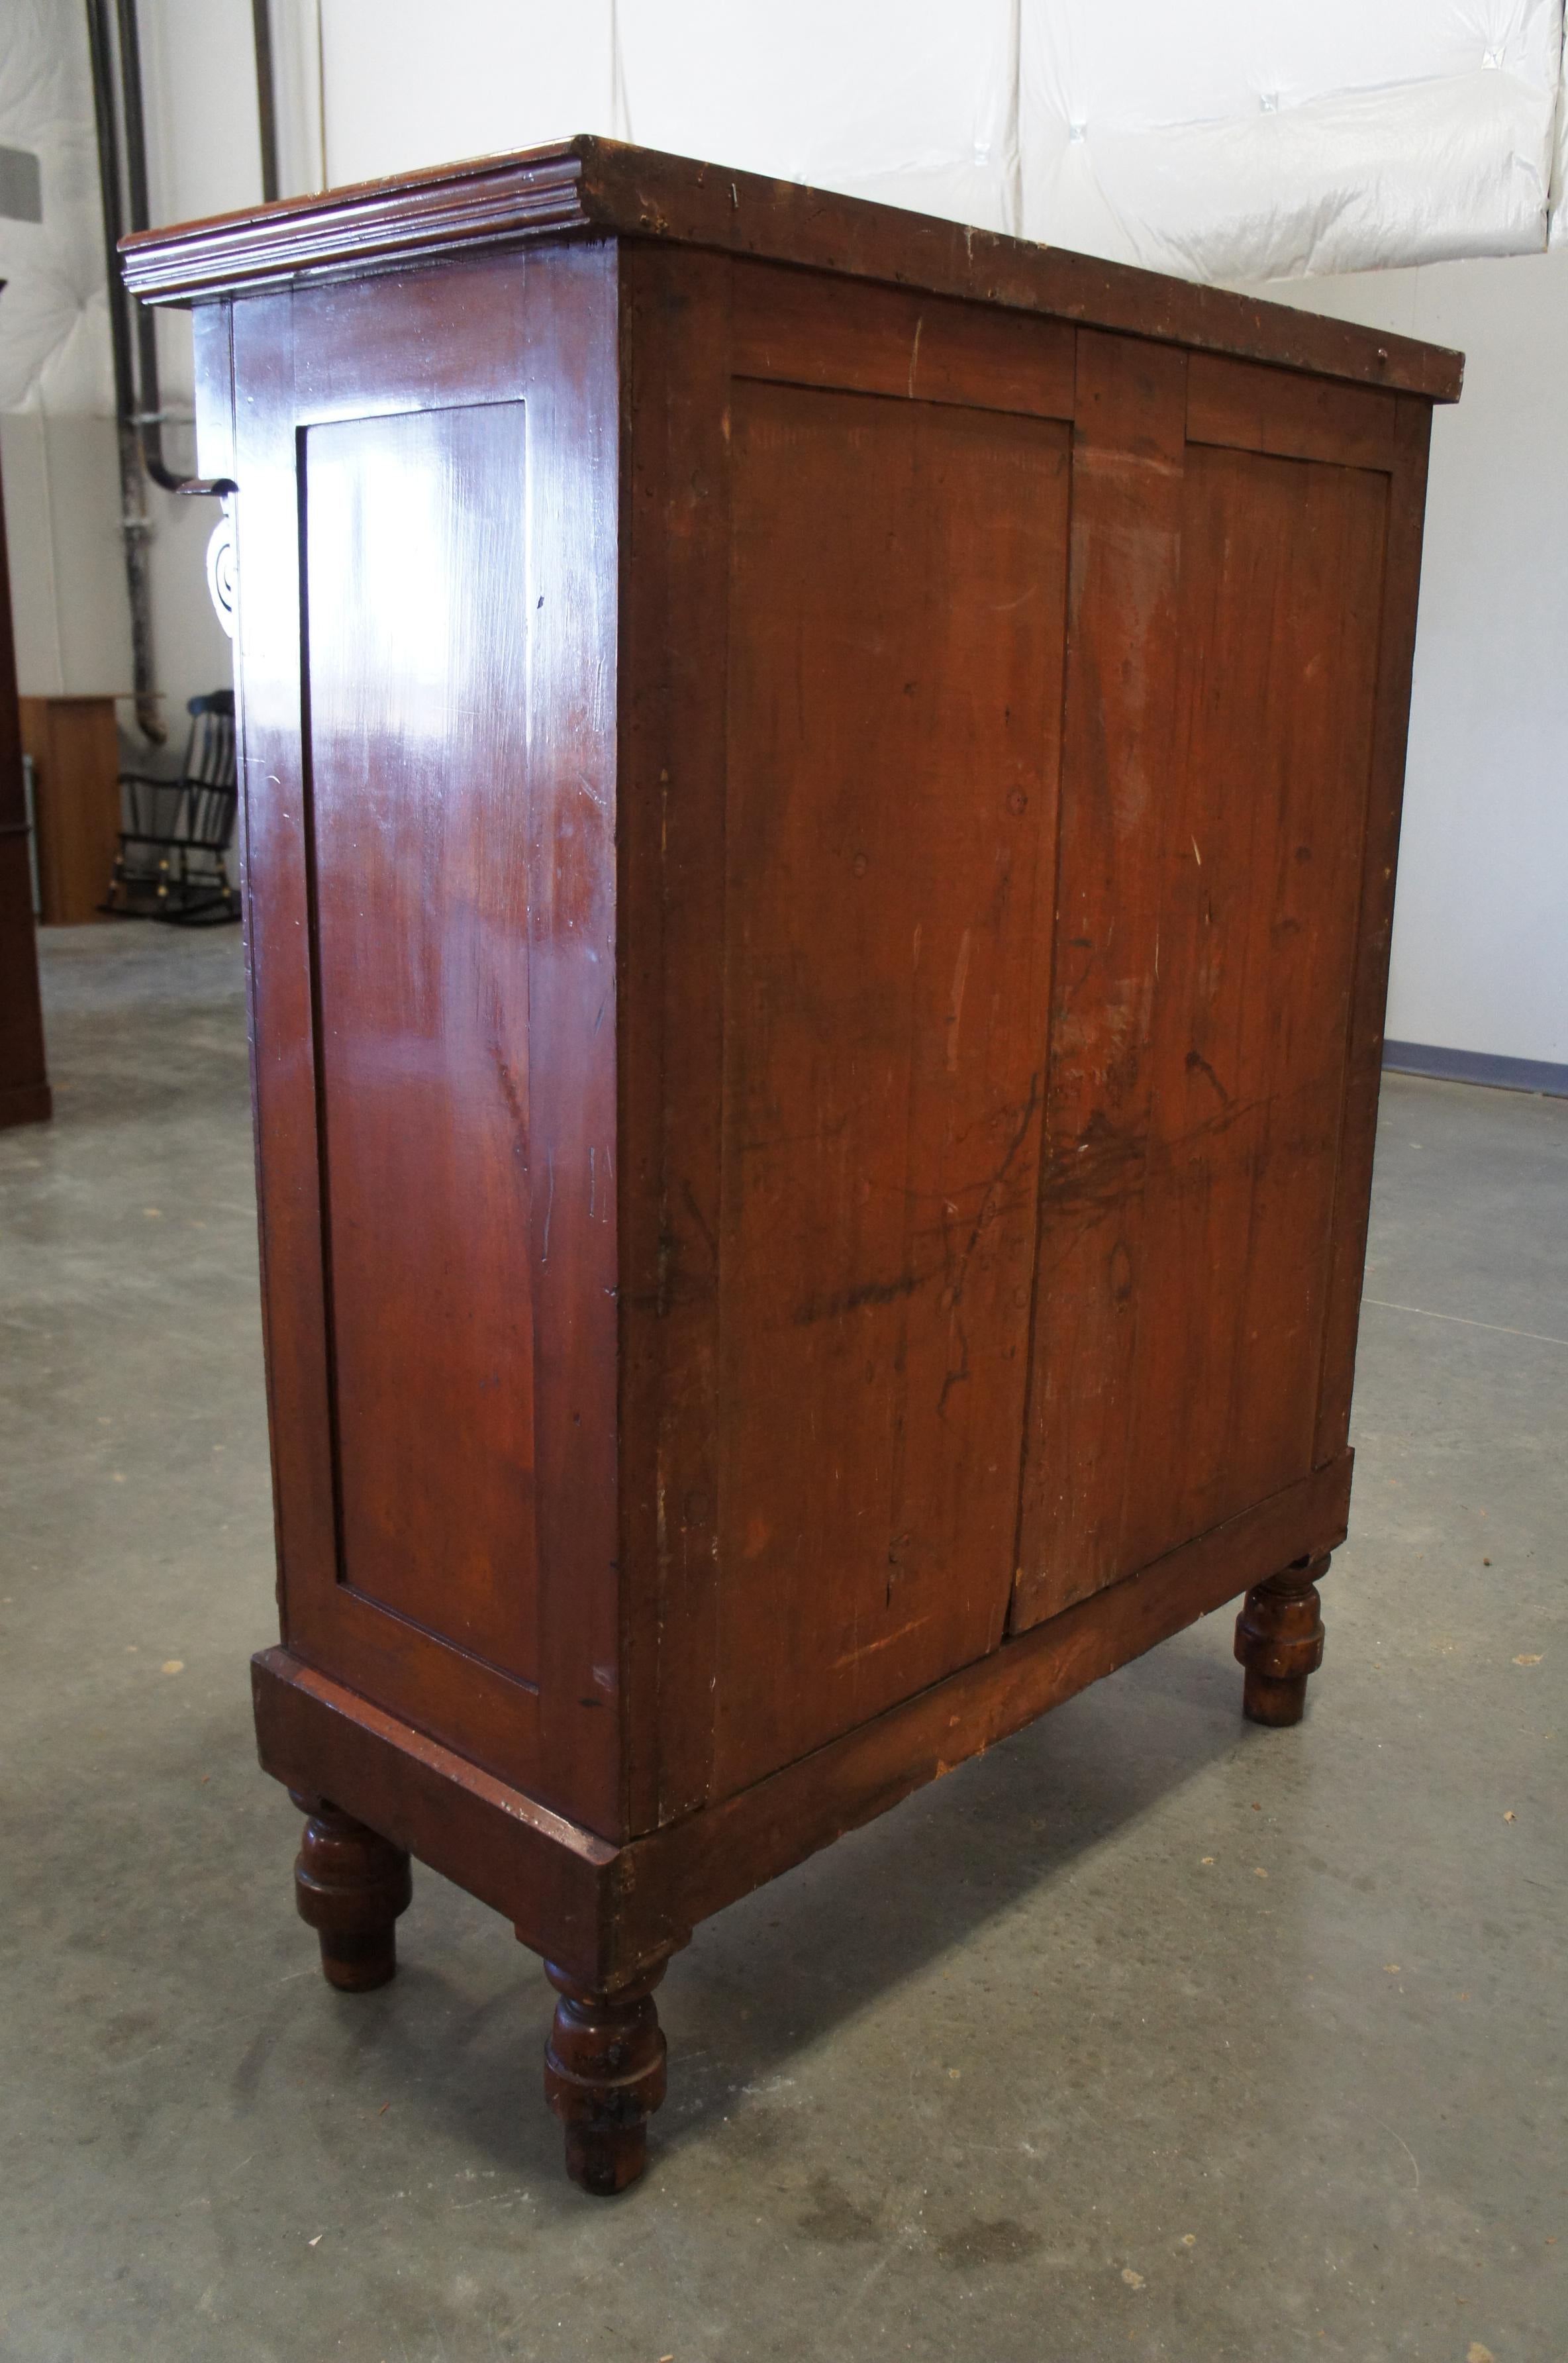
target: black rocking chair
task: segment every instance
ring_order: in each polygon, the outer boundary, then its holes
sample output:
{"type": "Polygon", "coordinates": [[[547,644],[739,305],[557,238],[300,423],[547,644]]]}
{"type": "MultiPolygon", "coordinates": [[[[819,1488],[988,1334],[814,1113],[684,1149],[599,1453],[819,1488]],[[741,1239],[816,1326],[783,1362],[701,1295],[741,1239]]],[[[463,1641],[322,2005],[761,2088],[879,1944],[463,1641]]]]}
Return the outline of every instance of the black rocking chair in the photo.
{"type": "Polygon", "coordinates": [[[214,925],[240,918],[240,898],[227,870],[237,809],[234,694],[226,690],[193,698],[188,706],[192,726],[182,771],[173,778],[127,771],[120,775],[123,825],[106,902],[100,908],[108,915],[158,920],[175,925],[214,925]]]}

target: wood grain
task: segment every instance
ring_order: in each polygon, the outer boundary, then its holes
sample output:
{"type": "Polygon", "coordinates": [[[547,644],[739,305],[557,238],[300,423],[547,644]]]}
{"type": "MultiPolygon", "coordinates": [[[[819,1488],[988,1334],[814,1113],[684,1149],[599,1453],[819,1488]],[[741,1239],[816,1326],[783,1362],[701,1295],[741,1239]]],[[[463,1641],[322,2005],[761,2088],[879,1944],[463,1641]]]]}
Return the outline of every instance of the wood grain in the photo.
{"type": "Polygon", "coordinates": [[[296,1789],[315,1766],[343,1809],[360,1816],[373,1810],[380,1833],[513,1920],[522,1941],[569,1969],[585,1988],[605,1991],[685,1943],[697,1924],[1249,1589],[1298,1556],[1322,1557],[1343,1538],[1351,1478],[1349,1455],[1280,1495],[1029,1633],[731,1798],[618,1847],[597,1838],[274,1647],[251,1661],[258,1737],[263,1769],[296,1789]]]}
{"type": "Polygon", "coordinates": [[[1165,1559],[1008,1642],[986,1658],[740,1793],[628,1849],[636,1870],[622,1918],[651,1906],[654,1917],[646,1936],[623,1936],[631,1958],[703,1919],[1115,1670],[1304,1552],[1319,1557],[1344,1537],[1351,1476],[1349,1455],[1165,1559]]]}
{"type": "Polygon", "coordinates": [[[294,1871],[296,1904],[300,1915],[318,1935],[324,1976],[336,1990],[353,1992],[375,1990],[390,1981],[396,1972],[396,1921],[413,1898],[407,1854],[317,1793],[298,1790],[293,1799],[307,1817],[294,1871]]]}
{"type": "Polygon", "coordinates": [[[724,972],[717,949],[724,893],[729,538],[730,266],[725,259],[641,246],[624,250],[627,594],[623,614],[620,968],[622,1111],[623,1587],[631,1829],[643,1830],[700,1804],[712,1784],[718,1593],[719,1267],[724,972]]]}
{"type": "Polygon", "coordinates": [[[1152,1064],[1155,1078],[1134,1392],[1119,1559],[1136,1566],[1309,1470],[1331,1244],[1331,1223],[1354,944],[1355,893],[1370,756],[1387,480],[1375,473],[1223,451],[1189,452],[1184,502],[1181,703],[1171,797],[1181,816],[1166,852],[1152,1064]]]}
{"type": "Polygon", "coordinates": [[[509,1674],[535,1683],[538,1669],[533,1429],[535,1414],[529,1033],[527,771],[512,717],[526,693],[525,406],[517,401],[315,424],[303,431],[301,503],[309,597],[305,628],[322,1160],[343,1581],[509,1674]]]}
{"type": "Polygon", "coordinates": [[[614,2196],[640,2177],[646,2165],[646,2118],[663,2103],[667,2088],[667,2047],[651,1995],[667,1966],[662,1958],[609,1995],[585,1988],[560,1964],[547,1963],[547,1972],[559,1997],[546,2053],[545,2089],[547,2102],[564,2127],[566,2169],[569,2179],[593,2196],[614,2196]]]}
{"type": "Polygon", "coordinates": [[[1121,338],[1080,334],[1073,463],[1072,550],[1055,932],[1027,1445],[1022,1473],[1012,1626],[1021,1630],[1121,1574],[1121,1504],[1129,1449],[1154,1075],[1148,1050],[1159,957],[1163,850],[1171,826],[1169,780],[1176,690],[1187,357],[1121,338]]]}
{"type": "Polygon", "coordinates": [[[1193,353],[1187,365],[1187,441],[1391,472],[1395,463],[1396,395],[1383,390],[1264,369],[1250,363],[1206,353],[1193,353]]]}
{"type": "Polygon", "coordinates": [[[733,368],[735,375],[1066,420],[1074,413],[1076,332],[1066,324],[891,288],[866,286],[847,306],[839,282],[828,274],[742,261],[733,267],[733,368]]]}
{"type": "MultiPolygon", "coordinates": [[[[1180,464],[1179,596],[1173,606],[1117,594],[1114,611],[1151,619],[1156,666],[1128,668],[1120,680],[1168,684],[1170,735],[1154,767],[1160,784],[1126,828],[1116,870],[1077,821],[1074,684],[1069,689],[1062,869],[1060,925],[1034,1396],[1035,1455],[1025,1488],[1017,1621],[1054,1610],[1301,1477],[1314,1463],[1313,1426],[1332,1254],[1331,1225],[1381,608],[1386,477],[1378,471],[1190,443],[1180,464]],[[1088,1005],[1077,968],[1101,937],[1117,947],[1115,983],[1088,1005]]],[[[1096,682],[1083,751],[1084,813],[1128,808],[1134,775],[1099,735],[1120,710],[1096,682]]],[[[1078,623],[1075,662],[1094,646],[1087,620],[1078,623]]]]}
{"type": "Polygon", "coordinates": [[[542,1954],[579,1968],[588,1982],[610,1969],[610,1935],[619,1887],[612,1873],[619,1849],[420,1730],[279,1646],[258,1653],[251,1662],[251,1688],[261,1767],[288,1788],[329,1794],[337,1805],[361,1821],[373,1814],[376,1831],[513,1922],[522,1939],[542,1954]]]}
{"type": "Polygon", "coordinates": [[[1358,861],[1359,907],[1322,1359],[1314,1450],[1320,1464],[1343,1451],[1348,1435],[1372,1183],[1413,660],[1431,413],[1427,404],[1402,398],[1396,420],[1396,463],[1389,494],[1381,608],[1376,626],[1376,672],[1365,830],[1358,861]]]}
{"type": "Polygon", "coordinates": [[[726,920],[727,1057],[721,1281],[723,1333],[716,1789],[734,1789],[996,1643],[1009,1594],[1034,1221],[1066,519],[1066,436],[1043,423],[932,405],[742,383],[734,389],[726,920]]]}
{"type": "Polygon", "coordinates": [[[122,242],[127,286],[148,302],[186,304],[316,275],[376,272],[490,246],[577,232],[659,239],[807,266],[1068,320],[1453,401],[1461,390],[1463,357],[1412,339],[931,216],[581,134],[550,146],[417,172],[132,237],[122,242]]]}
{"type": "Polygon", "coordinates": [[[613,254],[581,249],[560,260],[484,258],[381,292],[331,286],[236,306],[241,669],[261,1209],[284,1632],[302,1655],[612,1833],[623,1827],[617,1555],[613,665],[618,513],[617,280],[613,254]],[[392,538],[364,591],[365,516],[348,497],[312,524],[311,451],[348,453],[392,538]],[[303,762],[299,718],[323,641],[352,627],[325,675],[326,769],[318,783],[303,762]],[[314,570],[319,582],[308,646],[299,594],[314,570]]]}

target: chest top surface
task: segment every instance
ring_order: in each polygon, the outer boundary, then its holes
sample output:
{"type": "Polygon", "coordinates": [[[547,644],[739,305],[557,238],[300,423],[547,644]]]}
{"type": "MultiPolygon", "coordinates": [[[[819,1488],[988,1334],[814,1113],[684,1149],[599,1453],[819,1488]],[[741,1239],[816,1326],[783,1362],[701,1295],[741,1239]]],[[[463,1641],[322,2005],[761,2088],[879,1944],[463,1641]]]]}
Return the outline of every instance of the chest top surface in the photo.
{"type": "Polygon", "coordinates": [[[452,253],[573,235],[651,239],[793,263],[1141,336],[1452,402],[1461,392],[1463,356],[1441,348],[1130,266],[896,208],[583,134],[548,146],[464,161],[145,233],[124,241],[124,273],[129,290],[147,302],[188,305],[311,278],[378,272],[452,253]]]}

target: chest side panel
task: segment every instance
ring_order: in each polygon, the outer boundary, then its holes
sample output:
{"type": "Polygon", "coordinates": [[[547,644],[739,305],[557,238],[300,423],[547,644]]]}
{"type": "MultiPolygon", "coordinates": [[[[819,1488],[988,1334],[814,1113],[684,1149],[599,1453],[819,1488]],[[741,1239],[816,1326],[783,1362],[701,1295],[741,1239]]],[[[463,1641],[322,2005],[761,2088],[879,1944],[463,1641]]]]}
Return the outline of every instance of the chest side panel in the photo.
{"type": "Polygon", "coordinates": [[[587,249],[258,300],[236,307],[242,678],[261,1190],[284,1628],[296,1653],[487,1766],[607,1830],[616,1824],[614,1032],[613,1009],[614,261],[587,249]]]}
{"type": "MultiPolygon", "coordinates": [[[[1081,445],[1060,886],[1062,922],[1051,1053],[1039,1303],[1015,1624],[1036,1622],[1308,1474],[1312,1466],[1330,1285],[1378,678],[1393,398],[1316,405],[1289,381],[1276,402],[1266,372],[1216,376],[1204,365],[1177,438],[1179,383],[1167,387],[1158,464],[1081,445]],[[1132,471],[1149,480],[1135,516],[1107,504],[1103,487],[1132,471]],[[1142,603],[1126,552],[1141,541],[1142,603]],[[1129,673],[1143,693],[1129,713],[1129,673]]],[[[1083,338],[1087,367],[1127,371],[1127,359],[1083,338]]]]}
{"type": "Polygon", "coordinates": [[[1049,418],[738,376],[732,389],[723,1060],[719,1281],[721,1347],[715,1786],[740,1786],[995,1646],[1010,1591],[1033,1256],[1066,576],[1067,430],[1049,418]]]}

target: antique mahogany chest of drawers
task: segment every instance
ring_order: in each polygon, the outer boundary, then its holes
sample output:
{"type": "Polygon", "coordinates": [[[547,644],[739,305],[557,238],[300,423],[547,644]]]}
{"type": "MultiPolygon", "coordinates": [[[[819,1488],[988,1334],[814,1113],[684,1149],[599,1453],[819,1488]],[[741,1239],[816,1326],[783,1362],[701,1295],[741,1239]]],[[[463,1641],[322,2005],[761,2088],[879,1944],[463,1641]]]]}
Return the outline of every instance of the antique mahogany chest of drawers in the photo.
{"type": "Polygon", "coordinates": [[[1236,1594],[1247,1711],[1291,1723],[1322,1650],[1315,1578],[1347,1528],[1347,1426],[1366,1223],[1430,407],[1458,394],[1458,357],[1358,328],[890,210],[583,139],[133,239],[126,274],[143,298],[194,305],[202,470],[226,498],[209,571],[237,621],[249,986],[282,1639],[254,1663],[259,1754],[307,1814],[297,1893],[338,1986],[389,1977],[413,1854],[508,1915],[559,1990],[546,2079],[577,2180],[605,2191],[635,2178],[666,2070],[652,1989],[701,1919],[1236,1594]]]}

